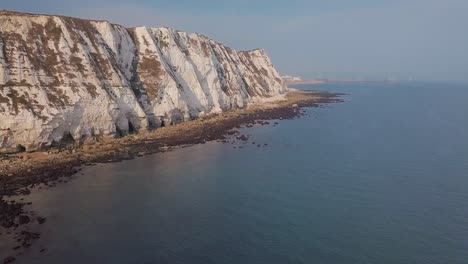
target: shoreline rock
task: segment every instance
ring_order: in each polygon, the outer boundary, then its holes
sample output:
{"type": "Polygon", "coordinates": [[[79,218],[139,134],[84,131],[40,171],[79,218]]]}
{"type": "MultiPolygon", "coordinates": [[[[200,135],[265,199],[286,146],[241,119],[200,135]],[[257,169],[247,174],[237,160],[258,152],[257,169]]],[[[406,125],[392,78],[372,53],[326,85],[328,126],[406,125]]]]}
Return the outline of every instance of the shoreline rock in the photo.
{"type": "MultiPolygon", "coordinates": [[[[240,135],[236,139],[245,140],[249,138],[245,135],[241,135],[235,130],[243,125],[248,127],[255,124],[262,125],[270,125],[267,120],[279,120],[290,119],[303,115],[301,111],[296,111],[296,107],[291,106],[296,103],[300,108],[307,107],[317,107],[321,104],[341,102],[340,94],[324,92],[295,92],[288,93],[286,100],[274,103],[253,105],[248,109],[231,111],[213,116],[189,121],[176,125],[166,127],[150,132],[142,132],[136,136],[132,135],[121,138],[109,139],[90,145],[86,144],[74,146],[73,151],[67,151],[70,149],[62,149],[55,153],[45,154],[41,152],[14,154],[3,156],[3,160],[9,161],[0,163],[0,176],[3,181],[0,185],[0,193],[6,196],[19,195],[29,195],[33,187],[49,187],[63,182],[65,177],[78,173],[85,166],[98,163],[106,163],[132,159],[138,156],[142,156],[170,150],[175,147],[204,143],[208,141],[218,140],[226,141],[226,136],[240,135]],[[23,155],[28,155],[29,159],[23,160],[23,155]]],[[[274,125],[280,124],[275,121],[274,125]]]]}

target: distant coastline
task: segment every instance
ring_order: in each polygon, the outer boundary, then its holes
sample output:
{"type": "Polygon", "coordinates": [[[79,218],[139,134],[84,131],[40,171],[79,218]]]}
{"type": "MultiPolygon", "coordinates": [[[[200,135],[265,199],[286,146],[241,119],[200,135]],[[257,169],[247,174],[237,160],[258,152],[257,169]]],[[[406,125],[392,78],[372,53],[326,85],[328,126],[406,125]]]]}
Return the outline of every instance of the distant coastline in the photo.
{"type": "Polygon", "coordinates": [[[295,85],[312,84],[322,84],[328,82],[328,80],[324,79],[312,79],[308,80],[286,80],[284,81],[285,85],[295,85]]]}
{"type": "Polygon", "coordinates": [[[382,83],[393,82],[395,81],[385,80],[348,80],[322,79],[309,79],[307,80],[284,80],[284,84],[288,86],[293,85],[312,85],[328,83],[382,83]]]}

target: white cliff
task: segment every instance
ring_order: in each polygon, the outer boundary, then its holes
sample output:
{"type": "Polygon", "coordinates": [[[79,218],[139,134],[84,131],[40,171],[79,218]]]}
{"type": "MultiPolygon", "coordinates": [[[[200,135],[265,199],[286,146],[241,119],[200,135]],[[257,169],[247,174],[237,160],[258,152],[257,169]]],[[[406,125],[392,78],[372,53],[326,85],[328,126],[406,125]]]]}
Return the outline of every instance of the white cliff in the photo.
{"type": "Polygon", "coordinates": [[[128,29],[105,21],[94,21],[58,16],[37,15],[0,11],[0,151],[10,151],[21,145],[30,151],[59,142],[64,136],[79,140],[99,136],[112,136],[116,134],[160,127],[162,123],[175,123],[226,110],[245,107],[249,103],[285,93],[287,89],[283,84],[280,76],[263,50],[237,52],[202,35],[182,32],[173,29],[140,27],[128,29]]]}

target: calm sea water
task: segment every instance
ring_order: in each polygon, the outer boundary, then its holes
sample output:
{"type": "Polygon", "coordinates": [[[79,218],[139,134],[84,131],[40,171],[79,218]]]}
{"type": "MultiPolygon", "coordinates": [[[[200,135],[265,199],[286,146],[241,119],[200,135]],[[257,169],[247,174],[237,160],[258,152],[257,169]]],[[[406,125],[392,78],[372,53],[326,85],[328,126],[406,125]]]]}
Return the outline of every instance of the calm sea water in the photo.
{"type": "Polygon", "coordinates": [[[42,228],[43,238],[19,260],[25,263],[320,263],[328,264],[393,263],[468,263],[468,86],[460,84],[426,83],[395,83],[390,84],[332,84],[300,87],[304,89],[320,89],[347,93],[346,102],[308,110],[311,117],[293,120],[281,121],[279,125],[244,129],[253,140],[235,143],[243,149],[216,142],[124,162],[87,168],[84,175],[54,189],[35,193],[27,199],[34,201],[34,208],[49,219],[42,228]],[[258,148],[251,141],[269,146],[258,148]],[[46,253],[38,253],[42,247],[47,247],[46,253]]]}

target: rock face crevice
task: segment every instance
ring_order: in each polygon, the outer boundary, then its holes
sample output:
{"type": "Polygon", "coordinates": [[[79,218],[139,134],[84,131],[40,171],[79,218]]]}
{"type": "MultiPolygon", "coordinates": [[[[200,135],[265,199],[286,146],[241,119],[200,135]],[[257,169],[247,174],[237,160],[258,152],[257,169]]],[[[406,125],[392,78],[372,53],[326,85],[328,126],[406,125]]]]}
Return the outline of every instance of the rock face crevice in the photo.
{"type": "Polygon", "coordinates": [[[139,27],[130,29],[104,21],[96,21],[58,16],[38,15],[0,11],[0,152],[15,150],[19,144],[30,151],[60,141],[65,137],[81,141],[86,137],[106,136],[157,128],[164,124],[173,124],[205,115],[245,107],[248,103],[285,93],[287,89],[264,50],[237,52],[200,34],[182,32],[173,29],[139,27]]]}

